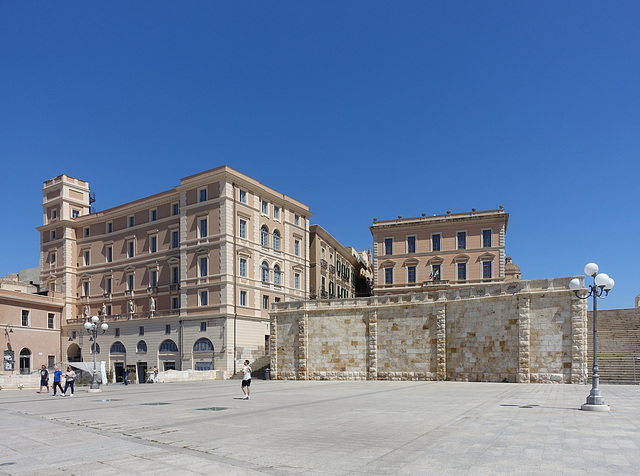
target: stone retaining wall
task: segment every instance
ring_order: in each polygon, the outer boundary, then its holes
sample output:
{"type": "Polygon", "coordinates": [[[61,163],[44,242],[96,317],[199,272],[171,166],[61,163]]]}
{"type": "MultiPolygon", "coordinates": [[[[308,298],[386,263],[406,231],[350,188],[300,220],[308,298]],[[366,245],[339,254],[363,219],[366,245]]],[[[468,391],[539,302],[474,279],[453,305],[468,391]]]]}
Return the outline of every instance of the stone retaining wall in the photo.
{"type": "Polygon", "coordinates": [[[568,286],[569,278],[468,286],[430,292],[356,299],[289,302],[276,304],[271,313],[271,378],[310,380],[334,379],[349,380],[436,380],[585,383],[587,378],[586,349],[586,303],[575,298],[568,286]]]}

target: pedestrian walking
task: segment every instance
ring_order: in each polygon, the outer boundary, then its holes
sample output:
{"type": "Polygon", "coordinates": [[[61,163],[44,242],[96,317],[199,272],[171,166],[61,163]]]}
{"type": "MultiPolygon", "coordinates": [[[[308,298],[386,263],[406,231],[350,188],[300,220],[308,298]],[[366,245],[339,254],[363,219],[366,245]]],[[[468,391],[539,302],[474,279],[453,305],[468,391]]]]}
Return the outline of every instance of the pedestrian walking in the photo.
{"type": "Polygon", "coordinates": [[[60,395],[63,395],[63,390],[61,384],[61,380],[62,372],[57,364],[54,367],[53,392],[53,396],[56,396],[57,392],[58,387],[60,391],[60,395]]]}
{"type": "Polygon", "coordinates": [[[49,373],[46,367],[47,366],[43,364],[40,371],[40,390],[36,393],[42,393],[43,386],[47,388],[47,393],[49,393],[49,373]]]}
{"type": "Polygon", "coordinates": [[[243,371],[242,390],[244,395],[243,399],[250,399],[250,395],[251,375],[252,370],[249,364],[249,360],[245,360],[244,363],[243,371]]]}
{"type": "Polygon", "coordinates": [[[154,366],[153,371],[153,383],[158,383],[158,372],[159,374],[158,367],[156,366],[154,366]]]}
{"type": "Polygon", "coordinates": [[[129,384],[128,379],[128,373],[129,373],[128,369],[125,368],[123,375],[123,379],[124,385],[128,385],[129,384]]]}
{"type": "Polygon", "coordinates": [[[74,394],[74,384],[76,376],[76,373],[72,370],[71,366],[68,366],[65,375],[66,380],[64,389],[62,395],[63,396],[67,396],[66,393],[68,388],[70,388],[71,392],[69,396],[73,396],[74,394]]]}

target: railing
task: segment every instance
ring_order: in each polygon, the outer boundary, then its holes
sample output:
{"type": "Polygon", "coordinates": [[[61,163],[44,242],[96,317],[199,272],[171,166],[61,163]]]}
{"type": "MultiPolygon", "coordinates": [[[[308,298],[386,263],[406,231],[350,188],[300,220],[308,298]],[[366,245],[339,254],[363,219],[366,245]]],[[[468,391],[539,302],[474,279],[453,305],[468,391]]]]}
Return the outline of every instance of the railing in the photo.
{"type": "Polygon", "coordinates": [[[178,284],[169,284],[169,291],[172,292],[176,292],[180,289],[180,285],[178,284]]]}
{"type": "Polygon", "coordinates": [[[321,259],[321,268],[326,269],[328,265],[327,261],[323,259],[321,259]]]}

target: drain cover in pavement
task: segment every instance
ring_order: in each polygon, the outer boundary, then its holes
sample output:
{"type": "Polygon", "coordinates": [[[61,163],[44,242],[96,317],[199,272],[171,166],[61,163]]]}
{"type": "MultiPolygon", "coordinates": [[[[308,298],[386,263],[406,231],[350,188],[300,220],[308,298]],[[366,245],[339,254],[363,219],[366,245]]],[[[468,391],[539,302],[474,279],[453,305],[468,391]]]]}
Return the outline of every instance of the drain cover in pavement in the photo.
{"type": "Polygon", "coordinates": [[[149,403],[143,403],[139,405],[143,405],[154,406],[166,405],[170,405],[172,403],[162,402],[151,402],[149,403]]]}
{"type": "Polygon", "coordinates": [[[210,407],[206,408],[202,408],[196,410],[211,411],[220,411],[227,410],[227,407],[210,407]]]}

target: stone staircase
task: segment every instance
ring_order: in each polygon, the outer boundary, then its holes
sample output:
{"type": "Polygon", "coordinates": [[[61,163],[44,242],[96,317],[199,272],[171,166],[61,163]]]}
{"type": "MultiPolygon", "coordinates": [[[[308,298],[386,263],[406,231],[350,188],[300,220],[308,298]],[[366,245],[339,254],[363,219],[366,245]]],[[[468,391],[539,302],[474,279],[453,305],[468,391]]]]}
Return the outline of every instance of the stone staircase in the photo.
{"type": "MultiPolygon", "coordinates": [[[[599,310],[597,318],[598,350],[598,364],[601,383],[620,384],[640,384],[640,309],[619,309],[617,310],[599,310]]],[[[593,357],[593,327],[592,314],[591,310],[588,314],[588,369],[589,381],[592,373],[593,357]]]]}
{"type": "MultiPolygon", "coordinates": [[[[261,357],[250,363],[250,367],[252,368],[252,379],[266,379],[266,371],[270,366],[270,355],[266,355],[261,357]]],[[[242,368],[242,364],[240,364],[240,368],[232,378],[233,379],[242,379],[243,375],[242,368]]]]}

